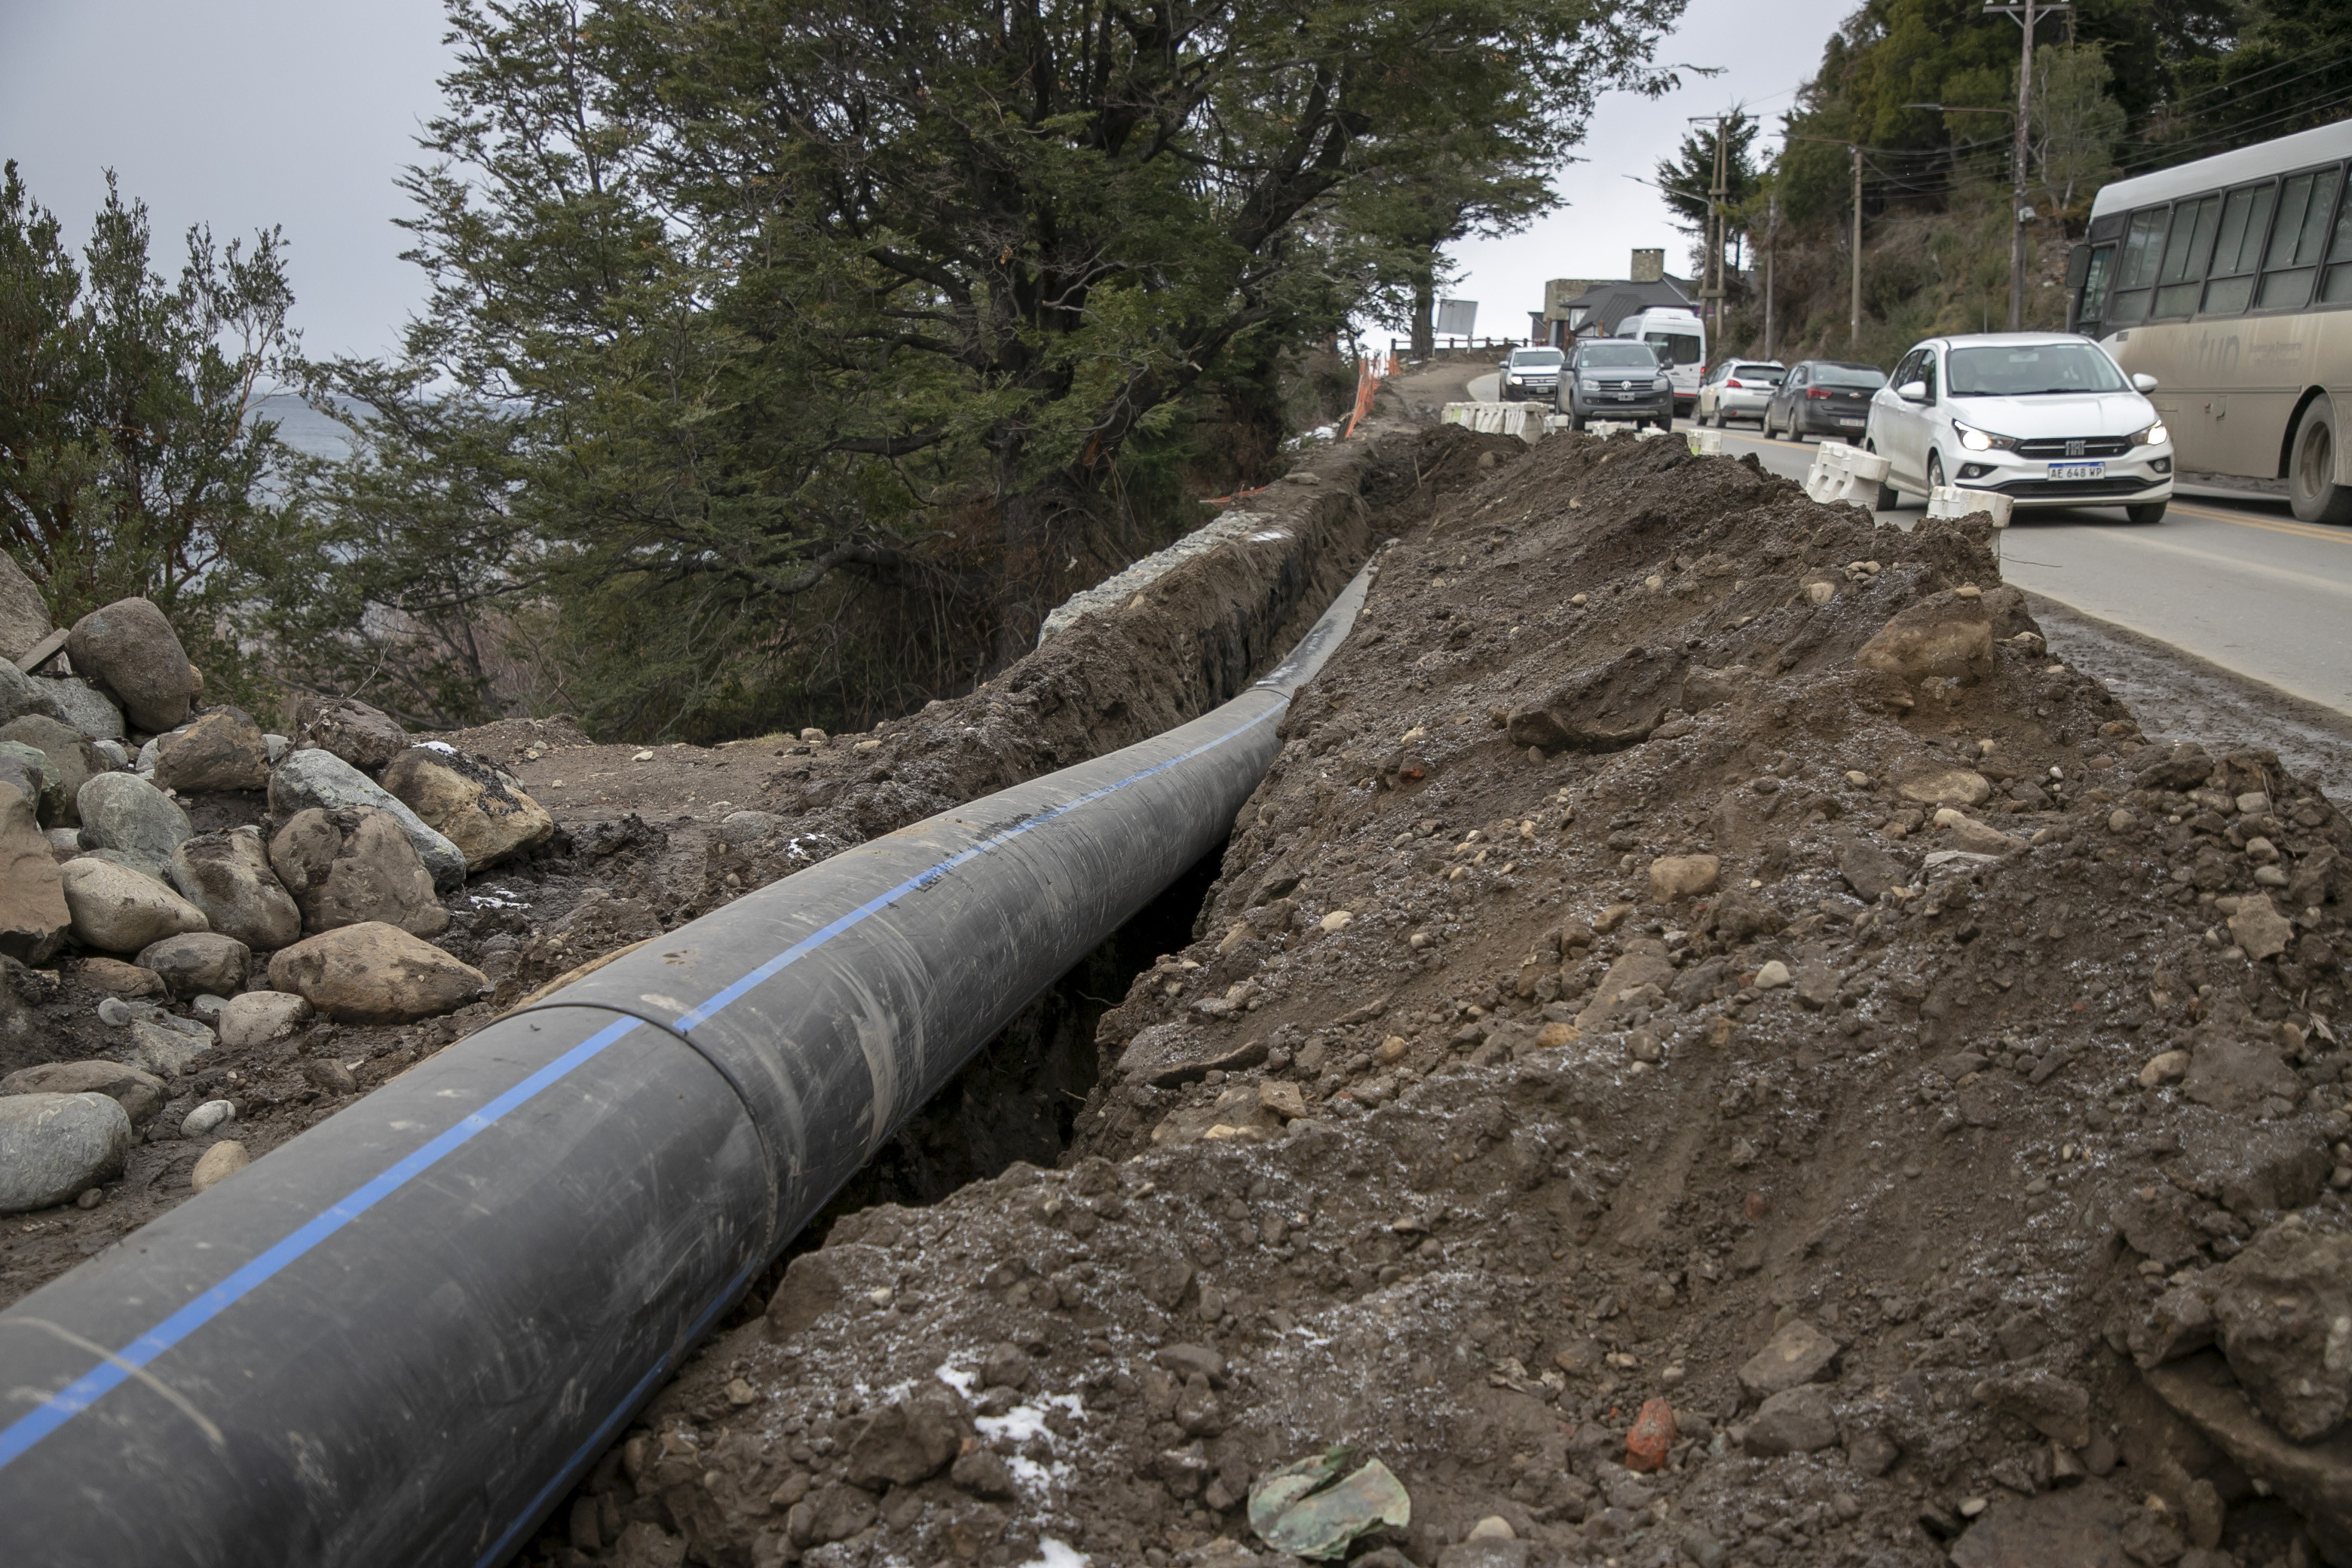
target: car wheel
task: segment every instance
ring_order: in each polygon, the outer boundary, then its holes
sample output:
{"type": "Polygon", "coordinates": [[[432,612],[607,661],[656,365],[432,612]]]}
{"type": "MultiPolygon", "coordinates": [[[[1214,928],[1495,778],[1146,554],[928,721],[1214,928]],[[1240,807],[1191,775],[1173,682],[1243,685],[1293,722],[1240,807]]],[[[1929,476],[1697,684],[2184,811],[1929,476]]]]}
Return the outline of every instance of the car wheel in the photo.
{"type": "MultiPolygon", "coordinates": [[[[1873,505],[1874,510],[1881,511],[1895,510],[1900,502],[1899,494],[1893,486],[1883,481],[1878,485],[1873,505]]],[[[1863,449],[1874,454],[1874,446],[1866,441],[1863,449]]]]}
{"type": "Polygon", "coordinates": [[[1931,452],[1927,468],[1927,479],[1931,496],[1936,489],[1947,488],[1947,481],[1939,453],[1931,452]]]}
{"type": "Polygon", "coordinates": [[[2330,397],[2322,395],[2315,398],[2303,414],[2290,445],[2289,478],[2291,507],[2295,517],[2307,523],[2352,524],[2352,488],[2333,482],[2336,456],[2335,422],[2330,397]]]}
{"type": "Polygon", "coordinates": [[[2126,510],[2128,521],[2135,525],[2151,525],[2161,521],[2168,509],[2168,501],[2156,501],[2127,506],[2126,510]]]}

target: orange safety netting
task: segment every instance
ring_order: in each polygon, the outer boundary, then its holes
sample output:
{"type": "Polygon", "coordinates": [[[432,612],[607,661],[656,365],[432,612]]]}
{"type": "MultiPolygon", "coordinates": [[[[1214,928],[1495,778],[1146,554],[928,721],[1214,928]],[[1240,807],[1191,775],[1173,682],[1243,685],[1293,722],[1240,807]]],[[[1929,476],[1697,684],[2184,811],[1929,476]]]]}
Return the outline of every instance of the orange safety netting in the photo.
{"type": "Polygon", "coordinates": [[[1376,354],[1368,356],[1360,362],[1360,372],[1354,407],[1342,438],[1351,437],[1357,423],[1370,413],[1380,383],[1394,371],[1394,356],[1376,354]]]}

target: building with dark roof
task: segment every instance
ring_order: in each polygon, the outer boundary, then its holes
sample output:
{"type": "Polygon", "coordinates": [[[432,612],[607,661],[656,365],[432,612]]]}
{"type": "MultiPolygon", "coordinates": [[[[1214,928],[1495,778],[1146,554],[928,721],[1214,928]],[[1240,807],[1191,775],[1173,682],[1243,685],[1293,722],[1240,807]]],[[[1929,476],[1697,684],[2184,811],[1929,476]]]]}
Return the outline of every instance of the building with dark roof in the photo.
{"type": "Polygon", "coordinates": [[[1531,313],[1531,341],[1562,346],[1574,336],[1613,336],[1621,321],[1647,309],[1696,310],[1689,281],[1664,273],[1663,249],[1648,248],[1631,252],[1631,278],[1621,280],[1561,279],[1546,283],[1544,310],[1531,313]]]}

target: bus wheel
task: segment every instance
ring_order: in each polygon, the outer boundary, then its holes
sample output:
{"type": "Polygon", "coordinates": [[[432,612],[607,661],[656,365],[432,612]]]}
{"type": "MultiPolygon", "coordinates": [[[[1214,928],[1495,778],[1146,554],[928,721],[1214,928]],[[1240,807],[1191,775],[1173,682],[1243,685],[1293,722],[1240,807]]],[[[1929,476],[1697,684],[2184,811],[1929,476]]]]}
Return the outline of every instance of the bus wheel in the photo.
{"type": "Polygon", "coordinates": [[[2136,525],[2148,525],[2159,522],[2166,514],[2168,504],[2165,500],[2127,506],[2125,510],[2129,522],[2136,525]]]}
{"type": "Polygon", "coordinates": [[[2336,459],[2335,422],[2330,399],[2322,394],[2306,407],[2290,445],[2289,479],[2292,510],[2296,518],[2306,522],[2336,524],[2352,523],[2352,487],[2333,482],[2336,459]]]}

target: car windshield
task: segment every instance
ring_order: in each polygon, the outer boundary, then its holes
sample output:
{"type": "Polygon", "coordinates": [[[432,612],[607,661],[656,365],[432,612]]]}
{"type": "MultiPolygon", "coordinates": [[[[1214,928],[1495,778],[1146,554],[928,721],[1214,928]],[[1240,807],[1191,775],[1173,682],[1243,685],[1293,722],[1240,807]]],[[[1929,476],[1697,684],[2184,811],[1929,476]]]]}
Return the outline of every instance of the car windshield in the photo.
{"type": "Polygon", "coordinates": [[[1556,368],[1563,362],[1561,351],[1539,349],[1516,351],[1512,357],[1513,367],[1556,368]]]}
{"type": "Polygon", "coordinates": [[[1644,334],[1644,342],[1656,349],[1661,359],[1671,364],[1696,364],[1701,357],[1698,337],[1695,335],[1652,332],[1644,334]]]}
{"type": "Polygon", "coordinates": [[[1874,389],[1886,384],[1886,376],[1874,367],[1831,363],[1817,365],[1814,370],[1814,380],[1820,384],[1874,389]]]}
{"type": "Polygon", "coordinates": [[[1647,345],[1631,342],[1609,342],[1585,345],[1578,351],[1577,363],[1580,368],[1630,368],[1654,369],[1657,362],[1655,354],[1647,345]]]}
{"type": "Polygon", "coordinates": [[[1781,367],[1759,364],[1740,364],[1732,368],[1729,378],[1745,382],[1759,382],[1769,384],[1777,384],[1783,379],[1785,373],[1781,367]]]}
{"type": "Polygon", "coordinates": [[[2018,396],[2121,391],[2126,385],[2112,361],[2099,349],[2084,342],[2017,346],[1954,348],[1948,353],[1948,395],[1954,396],[2018,396]]]}

